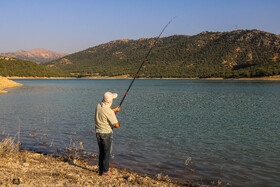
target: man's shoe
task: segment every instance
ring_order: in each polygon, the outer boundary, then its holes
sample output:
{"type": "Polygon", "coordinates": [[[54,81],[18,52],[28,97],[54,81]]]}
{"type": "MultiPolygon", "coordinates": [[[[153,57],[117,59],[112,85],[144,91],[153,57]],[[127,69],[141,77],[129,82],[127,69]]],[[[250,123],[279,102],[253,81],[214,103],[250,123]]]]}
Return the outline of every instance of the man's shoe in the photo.
{"type": "Polygon", "coordinates": [[[102,174],[102,176],[110,176],[110,172],[109,171],[107,172],[102,174]]]}

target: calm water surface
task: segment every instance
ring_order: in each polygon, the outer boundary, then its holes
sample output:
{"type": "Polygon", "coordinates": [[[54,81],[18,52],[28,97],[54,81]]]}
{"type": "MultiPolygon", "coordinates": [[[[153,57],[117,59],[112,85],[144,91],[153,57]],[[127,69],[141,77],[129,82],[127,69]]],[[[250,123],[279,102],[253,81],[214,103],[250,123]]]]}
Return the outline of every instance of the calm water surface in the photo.
{"type": "MultiPolygon", "coordinates": [[[[137,80],[130,91],[117,116],[122,128],[114,130],[114,142],[113,149],[115,165],[151,175],[162,173],[182,182],[190,181],[207,183],[213,181],[221,180],[224,184],[229,183],[235,186],[279,186],[280,182],[280,111],[280,81],[229,81],[197,80],[137,80]]],[[[55,149],[62,150],[69,146],[70,141],[82,141],[86,152],[98,154],[98,149],[94,132],[94,113],[96,105],[102,100],[103,94],[107,91],[119,93],[119,97],[115,100],[114,107],[118,105],[131,80],[15,80],[25,86],[11,89],[9,94],[0,94],[0,135],[9,134],[17,136],[19,119],[21,126],[21,141],[24,148],[48,153],[55,149]]]]}

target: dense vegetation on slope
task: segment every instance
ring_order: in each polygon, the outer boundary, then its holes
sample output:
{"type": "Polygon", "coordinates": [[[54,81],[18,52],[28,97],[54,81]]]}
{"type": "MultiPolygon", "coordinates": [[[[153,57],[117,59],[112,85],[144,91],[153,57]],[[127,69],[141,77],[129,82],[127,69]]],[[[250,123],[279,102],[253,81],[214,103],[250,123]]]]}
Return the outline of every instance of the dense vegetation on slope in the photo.
{"type": "MultiPolygon", "coordinates": [[[[140,76],[147,77],[222,77],[228,78],[235,77],[253,77],[269,75],[275,75],[280,73],[280,63],[279,59],[280,47],[280,37],[274,34],[256,30],[237,30],[230,32],[203,32],[197,35],[192,36],[176,35],[159,39],[157,45],[152,52],[147,63],[143,67],[140,76]]],[[[119,40],[100,45],[62,58],[48,63],[46,65],[62,69],[77,75],[103,75],[112,76],[129,74],[133,75],[138,68],[154,40],[154,38],[149,39],[129,40],[119,40]]]]}
{"type": "Polygon", "coordinates": [[[56,70],[33,62],[23,60],[15,59],[17,58],[1,57],[0,55],[0,76],[10,76],[29,77],[31,76],[36,77],[61,77],[69,75],[60,70],[56,70]]]}

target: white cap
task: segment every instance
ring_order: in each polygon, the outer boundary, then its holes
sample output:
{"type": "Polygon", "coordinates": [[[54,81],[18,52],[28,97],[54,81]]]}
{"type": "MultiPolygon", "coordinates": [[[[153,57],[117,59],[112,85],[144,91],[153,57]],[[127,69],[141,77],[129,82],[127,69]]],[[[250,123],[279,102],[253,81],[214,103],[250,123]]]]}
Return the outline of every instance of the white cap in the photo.
{"type": "Polygon", "coordinates": [[[114,100],[113,99],[117,98],[118,94],[116,93],[106,92],[104,95],[103,99],[106,103],[110,103],[114,100]]]}

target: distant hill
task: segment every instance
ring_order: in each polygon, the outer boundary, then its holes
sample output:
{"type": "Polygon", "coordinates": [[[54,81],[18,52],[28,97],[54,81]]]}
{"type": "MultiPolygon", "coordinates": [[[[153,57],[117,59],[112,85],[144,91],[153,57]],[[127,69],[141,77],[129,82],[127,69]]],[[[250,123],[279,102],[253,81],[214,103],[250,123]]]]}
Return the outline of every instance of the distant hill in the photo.
{"type": "MultiPolygon", "coordinates": [[[[237,77],[254,77],[279,74],[280,70],[279,60],[280,52],[280,37],[274,34],[256,30],[237,30],[229,32],[203,32],[195,36],[176,35],[163,38],[160,38],[156,46],[153,50],[148,61],[141,70],[140,77],[179,77],[222,77],[226,78],[237,77]]],[[[138,68],[150,47],[155,39],[153,38],[133,40],[117,40],[81,51],[47,63],[45,65],[62,69],[70,73],[81,76],[98,75],[104,76],[133,75],[138,68]]]]}
{"type": "Polygon", "coordinates": [[[28,61],[16,59],[17,58],[4,57],[0,56],[0,76],[7,77],[5,76],[10,76],[29,77],[61,77],[68,76],[68,74],[63,72],[62,70],[56,70],[42,65],[35,62],[28,61]]]}
{"type": "Polygon", "coordinates": [[[14,52],[4,53],[0,53],[0,56],[13,57],[23,60],[26,60],[35,62],[39,62],[41,63],[51,61],[57,59],[58,59],[67,55],[69,55],[65,53],[61,53],[55,52],[45,49],[32,49],[34,50],[27,51],[21,50],[14,52]]]}

